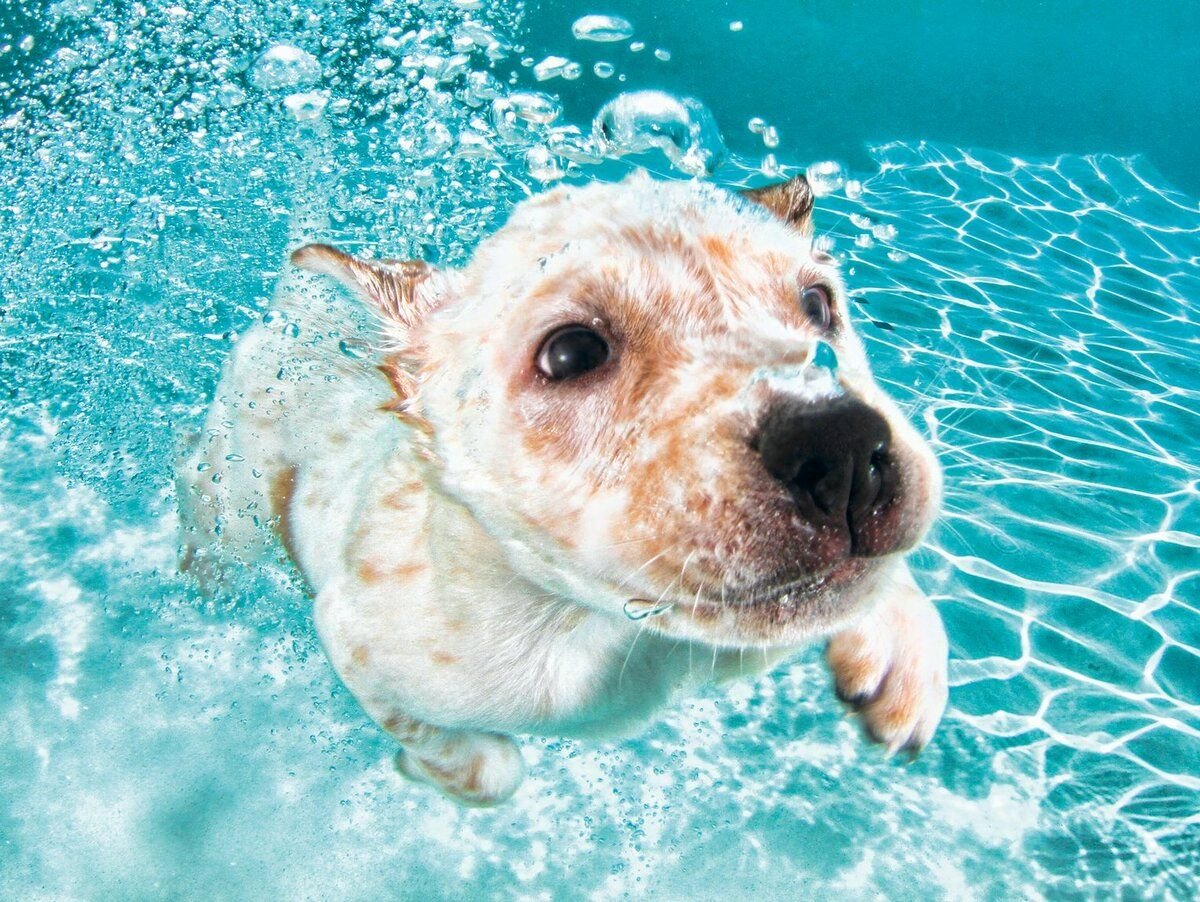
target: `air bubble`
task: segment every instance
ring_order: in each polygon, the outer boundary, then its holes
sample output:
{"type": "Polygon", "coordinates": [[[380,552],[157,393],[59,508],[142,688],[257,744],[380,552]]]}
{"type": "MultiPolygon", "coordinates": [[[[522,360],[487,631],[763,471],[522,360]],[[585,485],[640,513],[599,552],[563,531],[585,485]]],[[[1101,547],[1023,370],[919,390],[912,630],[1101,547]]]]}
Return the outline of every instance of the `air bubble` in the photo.
{"type": "Polygon", "coordinates": [[[593,123],[593,135],[597,145],[604,154],[611,157],[660,149],[678,170],[694,176],[710,176],[726,156],[726,148],[712,115],[704,105],[694,98],[678,98],[661,91],[639,91],[620,94],[602,108],[593,123]]]}
{"type": "Polygon", "coordinates": [[[747,127],[749,131],[755,134],[761,135],[768,125],[762,117],[753,117],[747,122],[747,127]]]}
{"type": "Polygon", "coordinates": [[[572,32],[575,38],[579,40],[599,42],[614,42],[628,40],[634,32],[633,25],[627,20],[618,16],[600,15],[586,15],[576,20],[572,26],[572,32]]]}
{"type": "Polygon", "coordinates": [[[671,57],[671,54],[667,49],[659,48],[654,51],[654,56],[659,60],[665,62],[670,61],[671,57]]]}
{"type": "Polygon", "coordinates": [[[844,187],[846,197],[850,199],[859,199],[863,193],[863,186],[861,182],[857,180],[847,180],[844,187]]]}
{"type": "Polygon", "coordinates": [[[842,165],[834,161],[822,161],[811,164],[806,171],[806,177],[814,195],[819,197],[831,194],[842,188],[845,183],[845,175],[842,165]]]}
{"type": "Polygon", "coordinates": [[[565,174],[557,159],[546,147],[536,146],[526,152],[525,159],[526,167],[530,176],[536,180],[544,183],[561,179],[565,174]]]}
{"type": "Polygon", "coordinates": [[[594,74],[599,78],[606,79],[612,76],[615,72],[615,66],[610,63],[602,61],[597,61],[593,67],[594,74]]]}
{"type": "Polygon", "coordinates": [[[283,105],[290,115],[297,121],[310,121],[320,117],[328,101],[328,95],[318,91],[291,94],[284,98],[283,105]]]}
{"type": "Polygon", "coordinates": [[[533,66],[534,77],[539,81],[546,81],[560,76],[571,63],[569,59],[559,56],[548,56],[533,66]]]}
{"type": "Polygon", "coordinates": [[[674,603],[635,598],[627,601],[623,607],[625,615],[629,620],[638,621],[651,617],[659,616],[668,612],[673,608],[674,603]]]}
{"type": "Polygon", "coordinates": [[[768,148],[774,149],[778,147],[779,143],[779,138],[777,130],[774,126],[767,126],[763,131],[761,136],[764,145],[768,148]]]}
{"type": "Polygon", "coordinates": [[[300,48],[290,44],[282,43],[271,47],[258,57],[250,69],[249,80],[252,85],[262,90],[273,90],[303,86],[315,82],[321,75],[320,65],[315,57],[300,48]]]}
{"type": "Polygon", "coordinates": [[[735,33],[742,31],[744,27],[744,23],[740,20],[736,20],[730,22],[728,27],[730,31],[735,33]]]}
{"type": "Polygon", "coordinates": [[[629,50],[634,53],[638,53],[644,50],[646,46],[645,42],[638,41],[632,42],[629,46],[629,50]]]}

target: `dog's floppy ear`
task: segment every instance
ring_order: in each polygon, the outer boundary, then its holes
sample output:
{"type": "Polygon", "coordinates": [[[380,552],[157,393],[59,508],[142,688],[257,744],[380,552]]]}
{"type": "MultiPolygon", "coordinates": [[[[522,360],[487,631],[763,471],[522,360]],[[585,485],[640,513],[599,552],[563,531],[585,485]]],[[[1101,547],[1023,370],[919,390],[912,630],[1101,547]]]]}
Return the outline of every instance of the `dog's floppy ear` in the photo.
{"type": "Polygon", "coordinates": [[[814,198],[811,188],[804,175],[798,175],[786,181],[762,187],[742,190],[741,195],[747,199],[764,207],[777,217],[807,237],[812,235],[812,213],[814,198]]]}
{"type": "Polygon", "coordinates": [[[444,286],[438,270],[423,261],[395,260],[361,260],[325,244],[308,244],[290,254],[290,261],[299,268],[334,277],[372,305],[384,318],[408,328],[415,326],[428,311],[438,306],[443,298],[444,286]]]}

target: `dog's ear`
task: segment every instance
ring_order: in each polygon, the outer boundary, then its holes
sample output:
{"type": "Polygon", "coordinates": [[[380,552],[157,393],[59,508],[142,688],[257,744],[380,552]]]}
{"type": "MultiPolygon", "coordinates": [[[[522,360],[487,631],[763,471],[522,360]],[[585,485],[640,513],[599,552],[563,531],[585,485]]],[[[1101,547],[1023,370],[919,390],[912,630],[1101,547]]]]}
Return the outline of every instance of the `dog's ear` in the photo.
{"type": "Polygon", "coordinates": [[[812,213],[814,198],[810,185],[804,175],[798,175],[786,181],[762,187],[744,190],[740,192],[747,199],[764,207],[774,215],[805,236],[812,236],[812,213]]]}
{"type": "Polygon", "coordinates": [[[445,293],[445,285],[438,270],[423,261],[395,260],[361,260],[325,244],[308,244],[294,251],[290,256],[291,262],[298,267],[313,272],[332,276],[372,305],[381,316],[406,328],[413,328],[427,312],[440,305],[445,293]]]}

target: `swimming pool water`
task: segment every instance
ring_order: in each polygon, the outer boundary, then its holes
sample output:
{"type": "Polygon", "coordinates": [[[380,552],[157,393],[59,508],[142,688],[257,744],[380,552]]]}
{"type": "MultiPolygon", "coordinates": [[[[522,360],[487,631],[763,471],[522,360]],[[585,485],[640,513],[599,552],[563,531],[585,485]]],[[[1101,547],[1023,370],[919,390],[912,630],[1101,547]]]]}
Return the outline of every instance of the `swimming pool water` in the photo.
{"type": "MultiPolygon", "coordinates": [[[[936,740],[913,765],[885,760],[838,711],[816,648],[760,679],[685,700],[637,739],[609,744],[527,741],[531,778],[507,807],[465,812],[394,773],[391,744],[338,683],[313,636],[308,604],[290,571],[252,573],[218,599],[203,600],[179,574],[172,469],[238,333],[270,310],[272,285],[295,235],[456,263],[520,195],[570,163],[562,147],[586,135],[598,104],[620,91],[658,86],[652,68],[626,67],[627,45],[580,45],[566,32],[541,46],[511,5],[429,1],[420,6],[112,4],[69,1],[3,12],[0,64],[0,229],[9,240],[0,267],[0,710],[0,896],[25,898],[244,897],[724,897],[973,898],[1080,897],[1193,898],[1200,890],[1200,329],[1200,206],[1140,157],[997,153],[914,139],[820,155],[858,161],[826,172],[816,223],[843,263],[876,371],[932,440],[947,470],[946,512],[914,559],[920,581],[937,599],[951,639],[951,707],[936,740]],[[489,92],[557,95],[580,137],[523,118],[498,134],[489,92]],[[266,49],[286,41],[319,61],[272,84],[253,64],[266,49]],[[589,62],[578,80],[535,81],[528,66],[555,52],[589,62]],[[618,64],[604,80],[590,68],[597,52],[618,64]],[[498,84],[473,80],[493,56],[498,84]]],[[[762,156],[772,151],[785,173],[815,160],[782,130],[777,149],[725,112],[719,71],[677,71],[678,46],[662,69],[711,109],[734,154],[713,176],[726,185],[761,179],[762,156]]],[[[663,177],[684,177],[656,153],[569,170],[568,179],[615,178],[639,162],[663,177]]],[[[769,125],[795,113],[761,109],[769,125]]]]}

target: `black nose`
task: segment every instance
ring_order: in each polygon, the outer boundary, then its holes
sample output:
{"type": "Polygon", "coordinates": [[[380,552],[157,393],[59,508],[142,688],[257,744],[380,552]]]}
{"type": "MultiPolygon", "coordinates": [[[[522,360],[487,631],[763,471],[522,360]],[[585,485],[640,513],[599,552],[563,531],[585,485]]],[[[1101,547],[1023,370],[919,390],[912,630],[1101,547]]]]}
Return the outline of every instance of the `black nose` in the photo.
{"type": "Polygon", "coordinates": [[[815,526],[839,528],[849,532],[852,554],[870,554],[870,549],[864,547],[863,530],[873,517],[891,502],[897,493],[897,473],[889,451],[890,430],[885,420],[876,410],[854,397],[843,396],[833,400],[815,403],[783,398],[771,408],[761,423],[755,445],[768,472],[789,489],[801,514],[815,526]]]}

